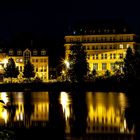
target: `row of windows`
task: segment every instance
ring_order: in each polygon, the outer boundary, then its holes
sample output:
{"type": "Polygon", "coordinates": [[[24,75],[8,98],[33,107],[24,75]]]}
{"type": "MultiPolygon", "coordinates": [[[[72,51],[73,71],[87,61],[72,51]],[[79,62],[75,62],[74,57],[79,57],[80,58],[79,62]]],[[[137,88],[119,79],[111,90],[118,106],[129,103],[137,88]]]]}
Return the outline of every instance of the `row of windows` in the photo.
{"type": "MultiPolygon", "coordinates": [[[[94,29],[90,30],[83,29],[81,27],[80,32],[88,33],[87,32],[91,34],[100,33],[116,33],[116,30],[114,29],[97,29],[95,30],[96,29],[92,30],[94,29]]],[[[121,30],[125,33],[127,30],[128,29],[124,28],[121,30]]],[[[74,29],[73,34],[76,34],[76,31],[74,29]]]]}
{"type": "MultiPolygon", "coordinates": [[[[98,63],[93,63],[93,69],[95,70],[99,70],[98,63]]],[[[102,63],[102,70],[107,70],[107,63],[102,63]]],[[[110,70],[114,70],[115,68],[115,64],[113,63],[108,64],[110,65],[110,70]]]]}
{"type": "Polygon", "coordinates": [[[118,37],[90,37],[76,38],[70,38],[65,41],[70,42],[75,42],[73,41],[82,42],[95,42],[110,41],[132,41],[133,39],[133,37],[127,36],[120,36],[118,37]]]}
{"type": "MultiPolygon", "coordinates": [[[[33,64],[35,61],[36,63],[41,62],[47,62],[47,59],[32,59],[33,64]]],[[[23,61],[23,59],[21,58],[17,58],[16,61],[16,63],[22,63],[23,61]]]]}
{"type": "Polygon", "coordinates": [[[33,64],[35,61],[36,63],[41,62],[47,62],[47,59],[32,59],[33,64]]]}
{"type": "MultiPolygon", "coordinates": [[[[87,58],[88,59],[90,59],[92,57],[92,59],[109,59],[109,58],[112,59],[117,59],[117,54],[113,53],[112,55],[112,52],[109,56],[109,54],[100,54],[102,55],[96,54],[91,55],[93,56],[89,55],[88,53],[87,58]],[[100,58],[99,57],[100,55],[100,58]]],[[[119,53],[118,55],[118,59],[123,59],[124,58],[124,54],[123,53],[119,53]]]]}
{"type": "MultiPolygon", "coordinates": [[[[115,44],[113,45],[98,45],[94,46],[96,45],[91,46],[93,45],[89,46],[89,45],[84,47],[86,48],[84,49],[89,50],[106,50],[110,49],[108,50],[117,49],[126,49],[131,46],[129,45],[131,44],[118,44],[120,45],[115,44]]],[[[71,49],[70,48],[70,46],[67,46],[67,50],[71,49]]]]}
{"type": "MultiPolygon", "coordinates": [[[[46,72],[47,71],[47,67],[44,67],[40,68],[36,67],[35,70],[35,72],[46,72]]],[[[21,72],[23,72],[23,68],[25,67],[22,66],[17,66],[18,70],[21,72]]]]}
{"type": "MultiPolygon", "coordinates": [[[[33,50],[32,54],[34,55],[38,55],[40,53],[36,50],[33,50]]],[[[18,55],[23,55],[23,52],[20,50],[19,50],[15,53],[18,55]]],[[[14,50],[10,49],[9,51],[9,55],[14,55],[14,50]]],[[[46,51],[45,50],[41,50],[41,55],[46,55],[46,51]]]]}

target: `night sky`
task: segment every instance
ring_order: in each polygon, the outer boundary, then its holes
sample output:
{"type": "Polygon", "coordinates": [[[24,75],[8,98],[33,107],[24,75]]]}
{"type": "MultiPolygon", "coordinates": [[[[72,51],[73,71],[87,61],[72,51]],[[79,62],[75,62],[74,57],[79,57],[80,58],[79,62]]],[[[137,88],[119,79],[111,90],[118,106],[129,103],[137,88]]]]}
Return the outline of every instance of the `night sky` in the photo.
{"type": "Polygon", "coordinates": [[[20,0],[16,1],[12,0],[4,0],[0,2],[0,39],[2,40],[11,41],[15,34],[23,32],[27,33],[31,33],[38,38],[42,38],[48,42],[49,46],[52,46],[50,42],[54,41],[52,47],[59,48],[59,46],[62,46],[63,42],[64,35],[69,26],[75,23],[76,21],[81,20],[101,18],[124,18],[130,25],[136,33],[140,34],[140,14],[139,10],[140,4],[139,6],[138,0],[119,0],[115,1],[111,0],[72,0],[68,1],[54,0],[48,1],[50,0],[31,0],[33,1],[20,0]]]}

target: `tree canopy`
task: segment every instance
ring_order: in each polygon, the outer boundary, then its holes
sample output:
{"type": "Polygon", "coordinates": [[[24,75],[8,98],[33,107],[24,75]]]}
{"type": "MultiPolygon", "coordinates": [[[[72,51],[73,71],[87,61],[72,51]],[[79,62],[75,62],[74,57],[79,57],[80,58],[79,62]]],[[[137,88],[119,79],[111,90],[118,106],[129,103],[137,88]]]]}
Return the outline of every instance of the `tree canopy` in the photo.
{"type": "Polygon", "coordinates": [[[75,44],[77,45],[73,45],[71,48],[69,58],[70,67],[69,69],[69,73],[68,73],[70,77],[70,80],[73,82],[81,82],[83,81],[85,76],[86,76],[89,69],[88,67],[88,63],[86,59],[87,55],[86,57],[86,53],[84,47],[80,44],[75,44]]]}
{"type": "Polygon", "coordinates": [[[17,77],[19,74],[18,68],[17,68],[15,63],[13,59],[14,58],[9,58],[8,61],[8,63],[6,64],[4,77],[9,78],[10,76],[11,80],[11,84],[12,82],[12,78],[17,78],[17,77]]]}
{"type": "Polygon", "coordinates": [[[30,79],[30,78],[35,76],[34,68],[33,63],[32,65],[30,61],[28,61],[24,66],[23,77],[26,78],[30,79]]]}

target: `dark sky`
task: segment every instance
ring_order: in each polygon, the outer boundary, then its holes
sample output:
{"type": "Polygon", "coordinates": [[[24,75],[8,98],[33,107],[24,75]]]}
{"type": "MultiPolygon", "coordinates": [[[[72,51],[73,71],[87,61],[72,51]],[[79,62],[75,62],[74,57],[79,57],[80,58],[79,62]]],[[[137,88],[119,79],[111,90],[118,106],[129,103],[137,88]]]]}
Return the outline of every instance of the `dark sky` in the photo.
{"type": "Polygon", "coordinates": [[[115,18],[119,17],[123,17],[128,20],[129,23],[133,25],[135,30],[140,33],[140,26],[139,28],[140,23],[139,6],[138,0],[116,0],[118,1],[110,0],[68,0],[70,1],[64,0],[50,0],[52,1],[46,0],[31,0],[33,1],[20,0],[16,1],[12,0],[4,0],[0,2],[0,35],[5,38],[9,38],[11,33],[25,31],[37,33],[38,32],[44,33],[48,36],[58,38],[62,36],[65,32],[64,32],[68,26],[70,24],[74,22],[78,19],[98,18],[107,17],[115,18]]]}
{"type": "Polygon", "coordinates": [[[132,27],[136,33],[140,33],[140,18],[139,5],[138,0],[116,0],[118,1],[112,0],[31,0],[33,1],[27,0],[1,0],[0,3],[0,39],[3,39],[8,41],[12,39],[12,37],[15,33],[26,32],[30,32],[35,35],[36,35],[40,38],[42,37],[47,40],[52,41],[56,47],[57,49],[57,42],[62,42],[58,45],[62,45],[63,39],[64,34],[68,27],[70,25],[74,23],[78,20],[80,19],[84,20],[86,19],[105,18],[116,18],[120,17],[125,18],[132,27]]]}

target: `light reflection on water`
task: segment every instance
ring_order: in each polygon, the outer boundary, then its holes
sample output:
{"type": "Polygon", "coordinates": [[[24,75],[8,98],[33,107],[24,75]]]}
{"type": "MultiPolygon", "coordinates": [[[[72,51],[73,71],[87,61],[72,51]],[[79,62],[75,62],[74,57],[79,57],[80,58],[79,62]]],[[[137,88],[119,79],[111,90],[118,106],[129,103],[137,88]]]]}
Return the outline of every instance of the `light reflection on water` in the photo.
{"type": "MultiPolygon", "coordinates": [[[[58,102],[62,107],[62,111],[58,110],[60,114],[64,117],[65,129],[66,134],[74,134],[78,131],[82,133],[89,134],[108,133],[121,134],[134,134],[134,126],[130,129],[128,128],[127,123],[125,116],[125,111],[129,105],[128,100],[124,93],[119,93],[107,92],[109,93],[101,92],[91,92],[81,93],[85,95],[83,96],[73,95],[73,93],[62,92],[58,93],[54,93],[59,95],[52,98],[57,98],[58,102]]],[[[52,116],[50,112],[53,104],[57,104],[50,98],[49,92],[34,92],[30,93],[16,92],[7,93],[2,91],[0,94],[0,100],[3,100],[7,108],[3,108],[1,104],[0,109],[0,126],[6,124],[7,127],[10,123],[10,127],[14,127],[16,122],[16,128],[18,123],[19,123],[18,127],[24,127],[28,128],[41,126],[42,127],[46,127],[50,121],[52,116]]]]}

